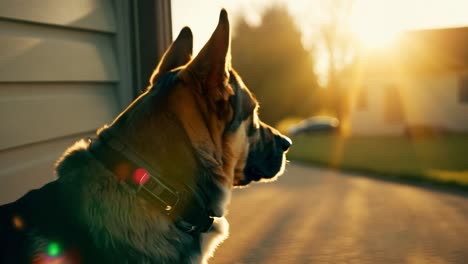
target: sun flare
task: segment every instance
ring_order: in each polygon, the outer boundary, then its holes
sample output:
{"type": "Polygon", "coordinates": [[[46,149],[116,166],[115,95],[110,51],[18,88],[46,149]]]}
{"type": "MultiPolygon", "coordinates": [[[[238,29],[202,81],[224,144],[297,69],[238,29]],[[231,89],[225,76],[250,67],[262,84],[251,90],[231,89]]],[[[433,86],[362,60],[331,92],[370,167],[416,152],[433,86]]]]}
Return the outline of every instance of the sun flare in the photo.
{"type": "Polygon", "coordinates": [[[372,49],[385,47],[391,45],[398,35],[400,33],[407,29],[403,23],[398,23],[398,21],[394,21],[386,19],[377,18],[375,14],[371,16],[360,16],[357,12],[351,20],[351,31],[356,39],[363,47],[372,49]]]}
{"type": "Polygon", "coordinates": [[[366,48],[372,49],[385,47],[390,45],[394,42],[398,35],[403,30],[390,30],[370,28],[356,28],[358,29],[353,29],[353,33],[355,37],[360,44],[366,48]]]}
{"type": "Polygon", "coordinates": [[[410,28],[410,23],[405,19],[398,19],[394,18],[395,14],[401,13],[403,9],[400,3],[391,3],[386,2],[385,6],[381,1],[360,0],[356,2],[356,5],[350,19],[350,27],[354,36],[363,47],[372,49],[385,47],[392,44],[398,35],[400,33],[410,28]]]}

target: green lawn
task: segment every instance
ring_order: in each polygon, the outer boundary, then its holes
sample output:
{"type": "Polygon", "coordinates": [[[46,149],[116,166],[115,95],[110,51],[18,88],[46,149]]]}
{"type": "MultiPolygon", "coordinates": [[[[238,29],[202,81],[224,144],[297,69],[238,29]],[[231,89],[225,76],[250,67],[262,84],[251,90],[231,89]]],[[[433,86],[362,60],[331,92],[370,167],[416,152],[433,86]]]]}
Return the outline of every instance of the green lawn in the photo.
{"type": "Polygon", "coordinates": [[[302,135],[293,138],[293,145],[288,155],[289,160],[298,160],[321,165],[362,172],[370,173],[374,175],[404,179],[423,181],[459,186],[468,189],[468,135],[452,135],[448,136],[413,139],[402,137],[366,137],[344,138],[328,135],[316,135],[310,136],[302,135]]]}

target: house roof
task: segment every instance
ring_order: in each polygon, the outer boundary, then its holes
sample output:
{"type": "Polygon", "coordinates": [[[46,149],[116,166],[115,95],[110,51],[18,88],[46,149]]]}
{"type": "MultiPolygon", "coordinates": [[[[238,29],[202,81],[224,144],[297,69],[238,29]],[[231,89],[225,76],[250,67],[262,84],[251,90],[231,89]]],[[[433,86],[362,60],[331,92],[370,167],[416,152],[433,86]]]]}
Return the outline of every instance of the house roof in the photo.
{"type": "Polygon", "coordinates": [[[406,72],[426,74],[459,71],[468,69],[468,27],[460,27],[458,28],[448,28],[408,31],[401,34],[392,45],[385,49],[366,53],[363,57],[363,65],[365,73],[385,73],[402,71],[406,72]]]}

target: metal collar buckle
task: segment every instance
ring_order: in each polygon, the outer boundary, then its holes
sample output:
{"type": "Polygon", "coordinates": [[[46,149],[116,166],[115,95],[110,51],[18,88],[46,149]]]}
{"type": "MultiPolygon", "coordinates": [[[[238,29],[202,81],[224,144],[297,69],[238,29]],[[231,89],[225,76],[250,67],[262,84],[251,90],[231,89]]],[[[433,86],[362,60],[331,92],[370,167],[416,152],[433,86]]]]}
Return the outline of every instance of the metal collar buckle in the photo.
{"type": "Polygon", "coordinates": [[[148,181],[143,184],[136,185],[136,192],[138,193],[143,192],[152,199],[156,199],[161,204],[162,208],[167,215],[171,215],[171,213],[175,211],[174,209],[178,206],[181,200],[181,196],[180,192],[173,190],[162,182],[156,177],[149,175],[148,181]]]}

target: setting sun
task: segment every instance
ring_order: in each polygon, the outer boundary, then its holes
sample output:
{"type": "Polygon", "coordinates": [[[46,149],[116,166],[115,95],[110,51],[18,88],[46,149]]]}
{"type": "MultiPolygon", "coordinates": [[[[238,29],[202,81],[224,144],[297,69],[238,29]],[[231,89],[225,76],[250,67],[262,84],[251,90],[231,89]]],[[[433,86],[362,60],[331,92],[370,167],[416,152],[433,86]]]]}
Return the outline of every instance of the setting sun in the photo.
{"type": "Polygon", "coordinates": [[[389,45],[395,38],[397,34],[401,32],[407,28],[407,22],[403,21],[404,20],[389,19],[390,16],[398,11],[399,5],[394,2],[384,4],[378,1],[372,1],[362,0],[356,2],[350,18],[350,29],[354,36],[360,44],[366,48],[377,48],[389,45]]]}
{"type": "Polygon", "coordinates": [[[262,12],[274,2],[288,8],[302,34],[303,45],[313,51],[316,59],[314,71],[318,74],[320,83],[326,83],[328,59],[321,32],[321,26],[329,19],[330,11],[329,5],[335,3],[351,8],[340,25],[340,30],[351,33],[360,46],[367,49],[378,49],[387,47],[397,38],[400,33],[407,30],[464,26],[468,24],[468,19],[466,15],[468,4],[467,0],[396,0],[392,1],[382,0],[345,0],[341,1],[321,0],[317,1],[255,0],[202,0],[198,1],[172,0],[173,10],[173,32],[179,32],[182,27],[189,24],[197,37],[194,41],[194,50],[196,54],[210,35],[209,26],[215,23],[217,10],[224,7],[232,13],[233,26],[238,19],[242,17],[252,24],[259,24],[262,12]]]}
{"type": "MultiPolygon", "coordinates": [[[[410,0],[396,0],[392,1],[382,0],[353,0],[350,20],[347,24],[362,44],[368,47],[374,47],[388,44],[399,33],[406,30],[438,27],[449,27],[460,26],[468,24],[466,13],[468,6],[467,0],[410,0]]],[[[255,23],[264,9],[271,5],[272,1],[264,0],[240,0],[236,1],[230,0],[201,0],[196,2],[185,0],[175,0],[173,4],[173,31],[178,32],[185,24],[190,24],[199,37],[195,41],[195,50],[201,49],[201,43],[207,39],[209,34],[207,27],[216,20],[216,11],[224,7],[232,12],[234,23],[239,16],[245,16],[249,22],[255,23]]],[[[326,1],[294,1],[276,0],[277,3],[282,3],[290,10],[303,34],[304,44],[307,46],[319,38],[319,26],[324,20],[324,8],[326,1]]]]}
{"type": "Polygon", "coordinates": [[[390,45],[396,38],[398,34],[405,30],[404,29],[403,25],[382,26],[370,23],[356,23],[351,25],[351,30],[353,35],[359,43],[361,45],[366,48],[374,49],[375,48],[381,48],[390,45]]]}
{"type": "Polygon", "coordinates": [[[357,0],[353,8],[350,20],[350,27],[353,34],[362,45],[367,48],[377,48],[389,45],[397,36],[401,32],[414,29],[440,27],[458,26],[468,23],[466,17],[461,10],[466,10],[467,4],[463,1],[459,0],[441,1],[432,0],[430,1],[415,0],[409,1],[398,0],[394,1],[370,0],[357,0]]]}

